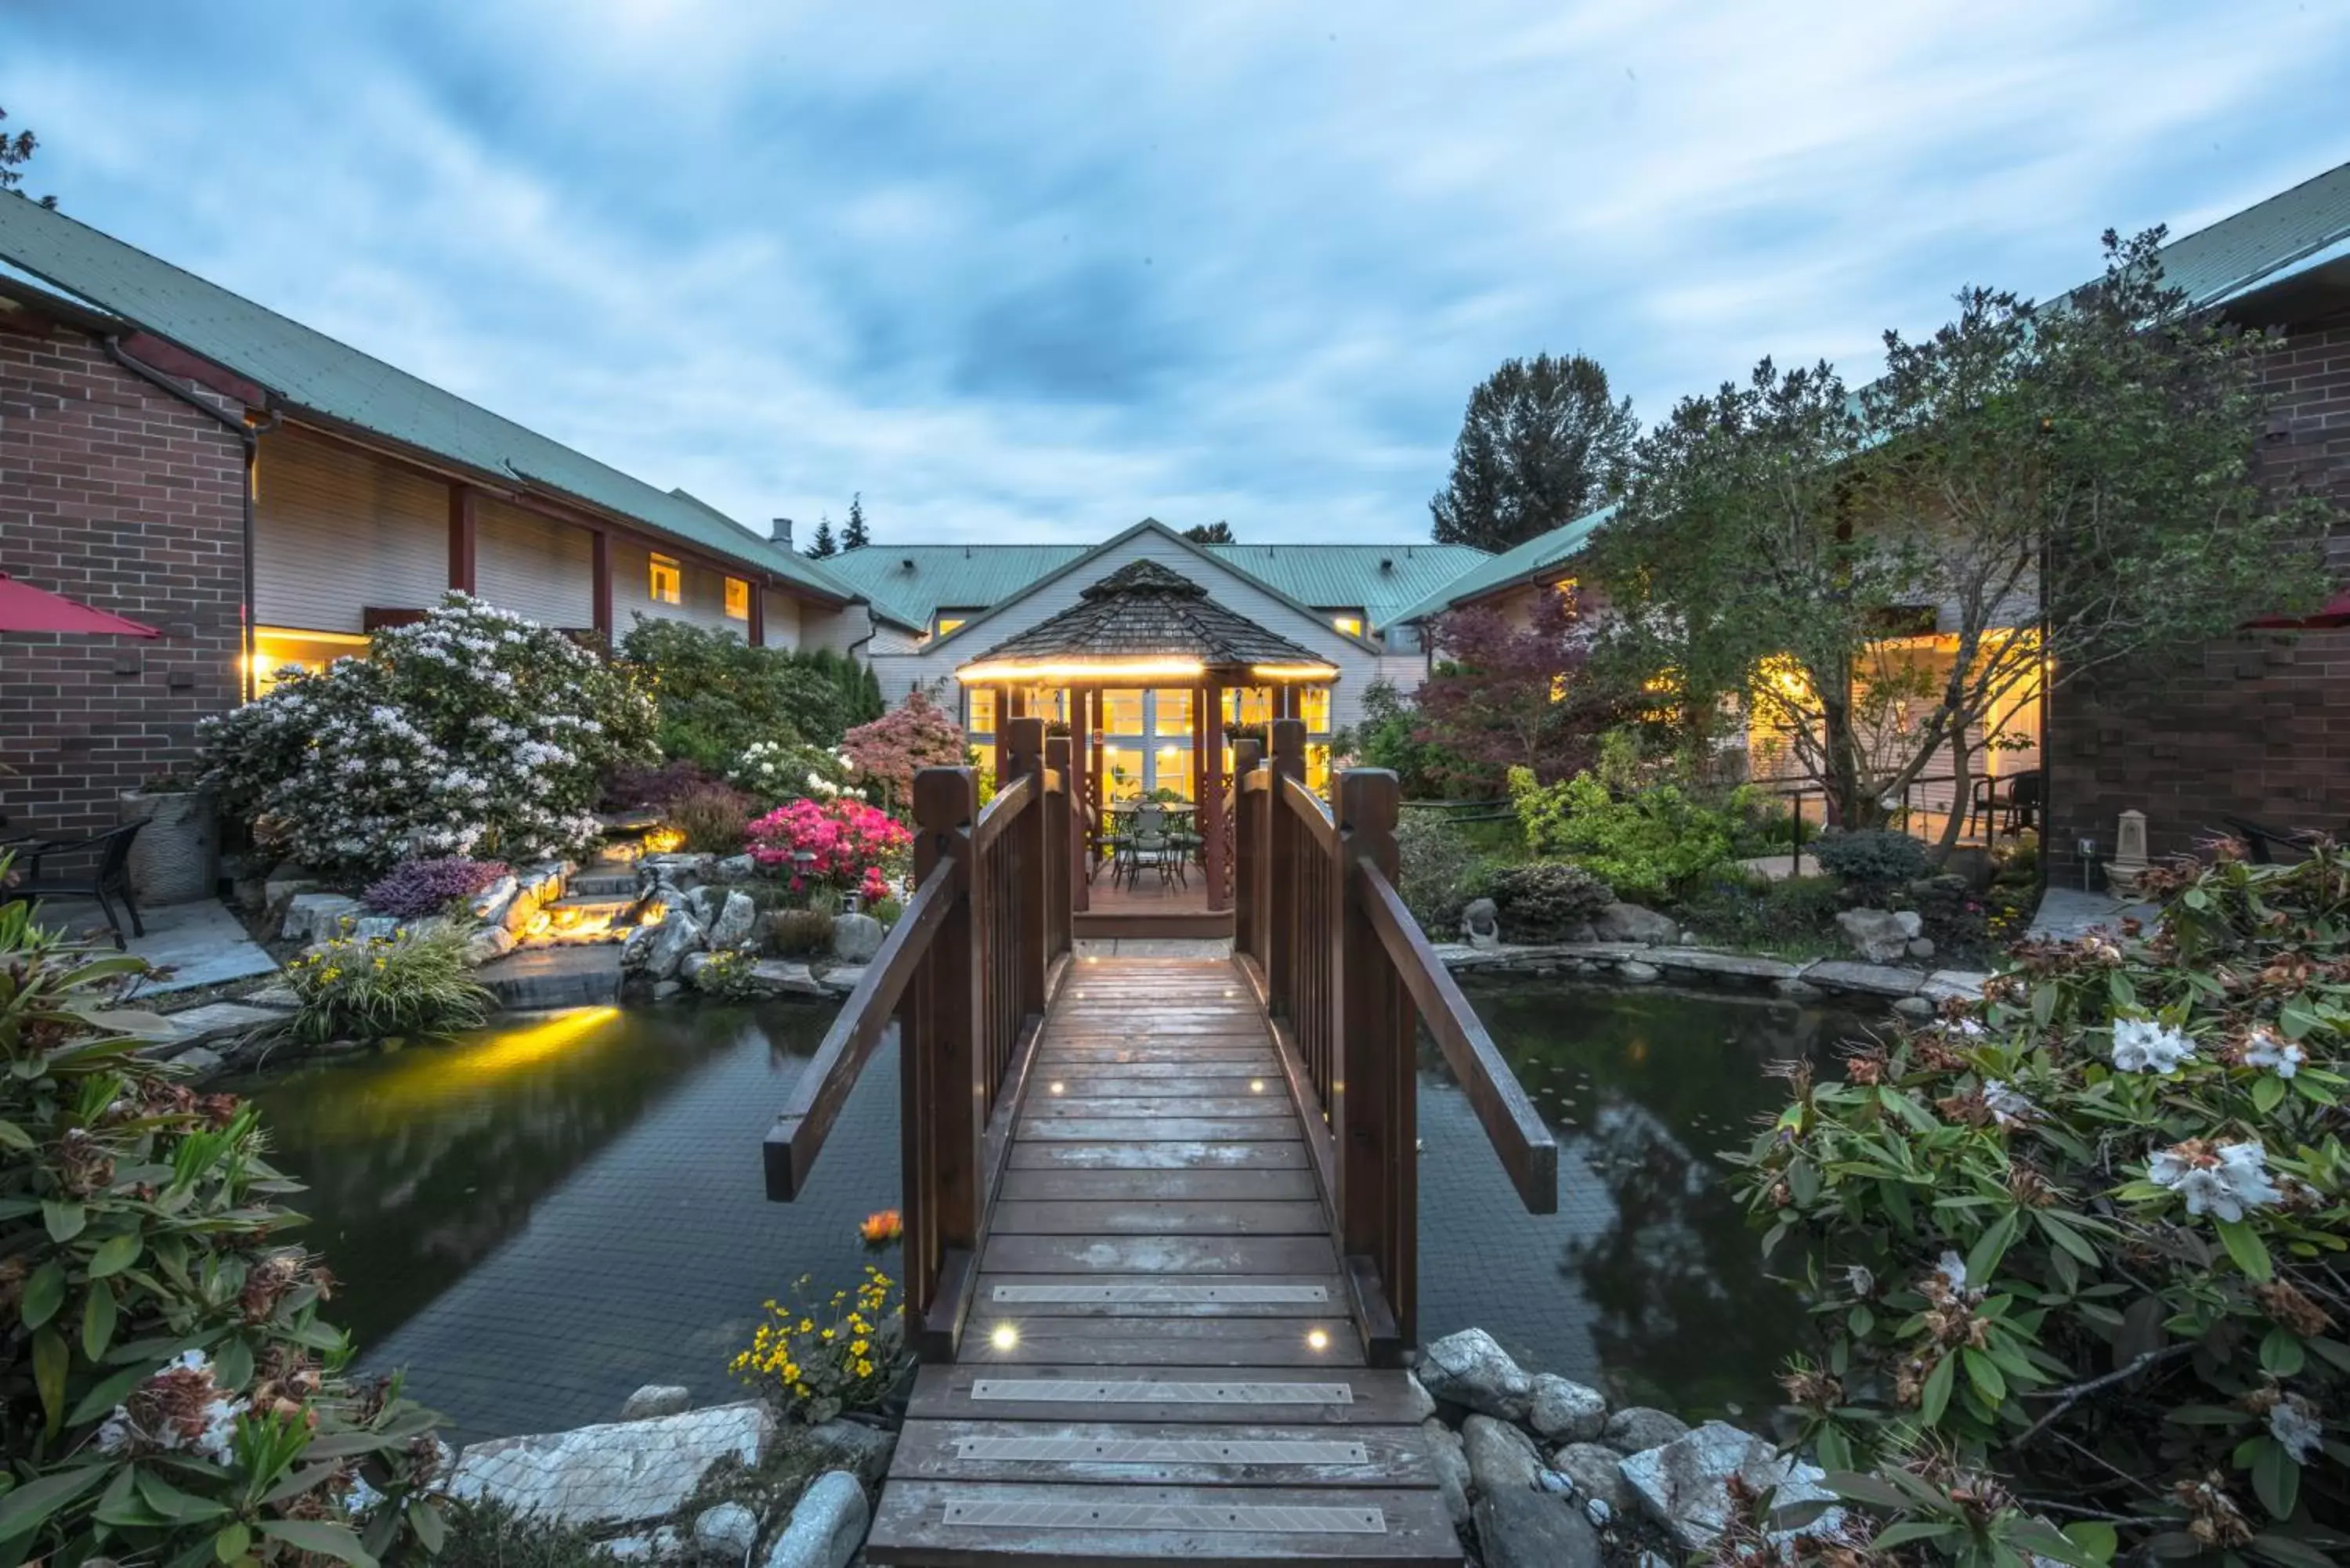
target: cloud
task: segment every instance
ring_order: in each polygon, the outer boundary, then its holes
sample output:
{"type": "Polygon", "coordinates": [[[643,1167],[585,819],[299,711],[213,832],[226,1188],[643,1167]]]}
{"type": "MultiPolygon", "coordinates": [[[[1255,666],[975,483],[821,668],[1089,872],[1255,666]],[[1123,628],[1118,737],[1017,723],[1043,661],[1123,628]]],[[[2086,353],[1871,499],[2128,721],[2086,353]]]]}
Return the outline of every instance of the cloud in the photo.
{"type": "Polygon", "coordinates": [[[2210,221],[2350,157],[2326,104],[2350,65],[2350,15],[2262,0],[2218,13],[2190,4],[1645,5],[1279,7],[1223,0],[1178,9],[1023,5],[916,14],[712,0],[541,0],[304,7],[225,26],[160,0],[109,10],[36,3],[0,17],[0,104],[45,137],[35,181],[84,219],[663,486],[681,484],[745,520],[839,513],[859,489],[881,539],[1099,539],[1147,512],[1180,524],[1226,517],[1249,539],[1421,537],[1469,389],[1505,355],[1578,348],[1597,356],[1649,419],[1768,353],[1870,373],[1882,327],[1929,328],[1960,284],[1990,280],[2045,295],[2094,271],[2099,229],[2210,221]]]}

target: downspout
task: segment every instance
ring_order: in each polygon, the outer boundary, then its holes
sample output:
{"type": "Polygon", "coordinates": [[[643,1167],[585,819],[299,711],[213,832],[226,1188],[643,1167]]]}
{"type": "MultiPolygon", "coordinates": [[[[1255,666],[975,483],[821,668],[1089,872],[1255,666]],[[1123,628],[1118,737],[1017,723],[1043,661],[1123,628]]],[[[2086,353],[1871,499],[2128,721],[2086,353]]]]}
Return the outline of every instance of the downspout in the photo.
{"type": "Polygon", "coordinates": [[[256,593],[255,483],[259,437],[280,427],[283,410],[269,406],[265,421],[258,424],[230,415],[123,351],[119,336],[109,335],[101,339],[108,357],[117,365],[172,398],[210,416],[238,437],[244,449],[244,467],[242,488],[242,601],[240,619],[239,701],[249,702],[254,699],[256,677],[255,659],[255,601],[256,593]]]}

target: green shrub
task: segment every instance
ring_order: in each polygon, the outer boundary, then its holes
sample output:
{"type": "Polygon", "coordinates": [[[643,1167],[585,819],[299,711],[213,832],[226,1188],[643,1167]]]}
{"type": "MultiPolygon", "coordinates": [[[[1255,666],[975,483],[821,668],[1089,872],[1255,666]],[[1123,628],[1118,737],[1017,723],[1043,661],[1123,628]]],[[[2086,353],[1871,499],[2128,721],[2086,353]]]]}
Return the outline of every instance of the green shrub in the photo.
{"type": "Polygon", "coordinates": [[[1822,868],[1844,881],[1858,898],[1878,903],[1909,882],[1928,876],[1932,866],[1923,843],[1907,834],[1892,830],[1872,829],[1833,834],[1823,836],[1813,848],[1822,868]]]}
{"type": "Polygon", "coordinates": [[[756,804],[748,794],[729,785],[711,784],[691,791],[671,802],[665,813],[667,823],[682,836],[682,846],[686,851],[732,857],[745,853],[749,826],[756,812],[756,804]]]}
{"type": "Polygon", "coordinates": [[[1399,862],[1397,891],[1432,941],[1452,940],[1465,904],[1484,894],[1489,873],[1466,836],[1438,811],[1404,811],[1395,831],[1399,862]]]}
{"type": "Polygon", "coordinates": [[[754,952],[738,949],[710,953],[697,968],[691,978],[694,988],[703,994],[724,1000],[741,1000],[756,994],[758,989],[753,972],[758,958],[754,952]]]}
{"type": "Polygon", "coordinates": [[[481,1025],[494,1004],[494,997],[476,981],[463,959],[470,931],[463,926],[432,921],[389,938],[335,937],[287,964],[284,977],[301,1002],[285,1030],[295,1039],[309,1044],[341,1039],[368,1041],[396,1037],[442,1035],[481,1025]]]}
{"type": "Polygon", "coordinates": [[[1724,807],[1707,806],[1673,784],[1654,784],[1619,799],[1589,771],[1549,786],[1539,785],[1529,770],[1513,767],[1508,774],[1510,795],[1529,850],[1538,857],[1570,857],[1612,884],[1623,898],[1659,903],[1700,885],[1732,860],[1737,832],[1751,796],[1743,790],[1732,793],[1724,807]]]}
{"type": "Polygon", "coordinates": [[[448,1504],[446,1542],[437,1562],[440,1568],[619,1568],[619,1563],[586,1527],[561,1523],[542,1514],[520,1511],[495,1498],[486,1497],[448,1504]]]}
{"type": "Polygon", "coordinates": [[[1812,877],[1774,880],[1721,877],[1679,902],[1673,908],[1683,923],[1710,940],[1750,951],[1771,951],[1792,957],[1843,950],[1833,923],[1835,914],[1845,907],[1839,884],[1832,877],[1812,877]]]}
{"type": "Polygon", "coordinates": [[[8,1461],[0,1505],[0,1557],[17,1562],[311,1564],[333,1556],[354,1563],[439,1545],[443,1521],[424,1494],[438,1463],[433,1416],[400,1398],[397,1381],[347,1382],[348,1341],[317,1315],[329,1280],[305,1252],[276,1239],[297,1218],[279,1202],[299,1189],[269,1166],[255,1110],[226,1095],[199,1096],[101,1023],[114,983],[146,971],[141,961],[72,948],[31,924],[29,905],[0,907],[0,1287],[7,1346],[0,1388],[0,1428],[8,1461]],[[364,1517],[352,1512],[357,1482],[379,1498],[364,1517]]]}
{"type": "Polygon", "coordinates": [[[1565,940],[1576,928],[1588,925],[1617,896],[1612,888],[1586,867],[1565,862],[1541,862],[1500,869],[1491,877],[1488,890],[1494,901],[1503,936],[1514,943],[1565,940]]]}
{"type": "Polygon", "coordinates": [[[778,649],[751,647],[733,632],[640,615],[620,642],[617,659],[651,696],[658,713],[657,741],[664,756],[692,761],[712,774],[725,774],[755,741],[797,740],[829,748],[837,745],[847,728],[879,712],[877,686],[868,713],[867,672],[830,652],[800,654],[778,649]]]}
{"type": "Polygon", "coordinates": [[[894,898],[886,898],[873,901],[866,910],[887,929],[893,927],[902,916],[903,906],[901,901],[894,898]]]}
{"type": "Polygon", "coordinates": [[[2117,1536],[2122,1552],[2309,1568],[2350,1548],[2350,1295],[2339,1262],[2350,1240],[2350,1150],[2345,1150],[2342,1060],[2350,1038],[2350,848],[2329,846],[2291,867],[2223,862],[2158,881],[2173,891],[2153,933],[2024,944],[1980,1003],[1847,1058],[1843,1083],[1818,1084],[1797,1069],[1793,1101],[1740,1158],[1743,1196],[1772,1251],[1802,1250],[1826,1355],[1785,1378],[1803,1435],[1832,1469],[1879,1467],[1835,1484],[1915,1527],[1908,1535],[1935,1562],[2006,1562],[2034,1527],[2019,1496],[2092,1518],[2064,1550],[2067,1561],[2102,1561],[2117,1536]]]}
{"type": "Polygon", "coordinates": [[[829,952],[833,937],[834,917],[828,912],[812,909],[791,909],[779,912],[773,924],[772,945],[777,953],[786,956],[803,956],[829,952]]]}

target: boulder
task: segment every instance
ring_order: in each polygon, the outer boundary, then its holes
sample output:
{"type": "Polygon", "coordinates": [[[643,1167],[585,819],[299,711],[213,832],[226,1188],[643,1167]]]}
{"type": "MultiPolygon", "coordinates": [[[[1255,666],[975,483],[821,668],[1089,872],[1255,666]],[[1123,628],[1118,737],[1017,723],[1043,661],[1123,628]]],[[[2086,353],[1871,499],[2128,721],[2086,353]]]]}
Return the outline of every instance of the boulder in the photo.
{"type": "Polygon", "coordinates": [[[749,984],[754,993],[764,995],[788,995],[818,996],[826,994],[825,987],[816,980],[806,963],[782,960],[761,960],[749,971],[749,984]]]}
{"type": "Polygon", "coordinates": [[[706,928],[712,923],[722,905],[722,891],[713,886],[701,884],[687,891],[674,903],[689,911],[699,925],[706,928]]]}
{"type": "Polygon", "coordinates": [[[1628,983],[1639,984],[1653,983],[1660,978],[1661,971],[1650,964],[1637,961],[1626,960],[1615,966],[1617,974],[1628,983]]]}
{"type": "Polygon", "coordinates": [[[503,928],[506,912],[521,885],[515,876],[507,874],[501,876],[472,898],[469,907],[473,917],[486,926],[503,928]]]}
{"type": "Polygon", "coordinates": [[[1470,902],[1462,911],[1461,930],[1463,940],[1472,949],[1491,950],[1499,948],[1503,942],[1499,929],[1497,904],[1491,898],[1482,898],[1470,902]]]}
{"type": "Polygon", "coordinates": [[[404,923],[399,916],[371,914],[359,917],[352,922],[349,934],[356,940],[363,941],[393,940],[400,934],[404,923]]]}
{"type": "Polygon", "coordinates": [[[1929,938],[1920,936],[1910,939],[1905,945],[1904,953],[1909,959],[1921,961],[1933,958],[1937,950],[1935,943],[1929,938]]]}
{"type": "MultiPolygon", "coordinates": [[[[285,1023],[283,1014],[273,1010],[252,1006],[237,1001],[213,1002],[162,1016],[162,1023],[169,1025],[174,1043],[188,1048],[241,1038],[259,1029],[273,1028],[285,1023]]],[[[123,1028],[123,1033],[137,1033],[136,1029],[123,1028]]]]}
{"type": "Polygon", "coordinates": [[[201,1077],[211,1074],[222,1065],[224,1059],[219,1054],[204,1047],[198,1046],[182,1052],[172,1058],[171,1064],[195,1077],[201,1077]]]}
{"type": "Polygon", "coordinates": [[[1788,977],[1773,981],[1772,989],[1780,997],[1795,1002],[1819,1001],[1825,993],[1820,989],[1798,977],[1788,977]]]}
{"type": "Polygon", "coordinates": [[[1651,1407],[1633,1407],[1617,1412],[1608,1419],[1602,1430],[1601,1440],[1620,1454],[1632,1454],[1674,1441],[1690,1430],[1686,1422],[1668,1412],[1651,1407]]]}
{"type": "Polygon", "coordinates": [[[346,919],[355,921],[367,912],[359,900],[340,894],[310,891],[294,894],[287,902],[280,934],[285,940],[309,943],[321,942],[342,934],[342,923],[346,919]]]}
{"type": "MultiPolygon", "coordinates": [[[[643,974],[656,981],[670,979],[677,972],[687,954],[701,950],[703,940],[702,927],[685,908],[671,909],[655,929],[642,965],[643,974]]],[[[627,966],[628,955],[624,948],[623,967],[627,966]]]]}
{"type": "Polygon", "coordinates": [[[1410,1409],[1410,1419],[1424,1420],[1437,1414],[1437,1402],[1415,1375],[1407,1371],[1407,1390],[1410,1409]]]}
{"type": "Polygon", "coordinates": [[[1846,944],[1869,963],[1883,964],[1895,962],[1904,956],[1907,943],[1918,935],[1918,919],[1913,911],[1890,911],[1864,908],[1838,911],[1834,920],[1846,944]]]}
{"type": "Polygon", "coordinates": [[[651,999],[657,1002],[669,1001],[682,993],[685,990],[683,983],[674,978],[656,982],[651,989],[651,999]]]}
{"type": "Polygon", "coordinates": [[[302,1001],[293,987],[279,981],[244,994],[237,999],[249,1006],[283,1012],[297,1009],[302,1001]]]}
{"type": "Polygon", "coordinates": [[[1922,1021],[1935,1017],[1939,1010],[1933,1002],[1921,995],[1910,995],[1895,999],[1891,1004],[1892,1011],[1900,1015],[1922,1021]]]}
{"type": "Polygon", "coordinates": [[[1472,1521],[1469,1493],[1472,1480],[1462,1438],[1433,1416],[1421,1422],[1432,1467],[1437,1480],[1440,1498],[1456,1529],[1467,1529],[1472,1521]]]}
{"type": "MultiPolygon", "coordinates": [[[[1732,1517],[1731,1480],[1734,1476],[1747,1490],[1770,1496],[1773,1508],[1833,1501],[1833,1494],[1821,1485],[1825,1471],[1778,1453],[1770,1442],[1723,1422],[1712,1421],[1669,1443],[1630,1456],[1621,1462],[1622,1476],[1642,1508],[1689,1553],[1705,1552],[1732,1517]]],[[[1831,1508],[1810,1527],[1826,1532],[1841,1524],[1841,1511],[1831,1508]]],[[[1795,1532],[1791,1529],[1772,1537],[1782,1543],[1795,1532]]]]}
{"type": "Polygon", "coordinates": [[[1583,1443],[1596,1438],[1607,1420],[1607,1401],[1598,1390],[1554,1375],[1539,1374],[1534,1376],[1529,1424],[1536,1434],[1554,1442],[1583,1443]]]}
{"type": "Polygon", "coordinates": [[[832,937],[832,954],[844,963],[862,964],[869,962],[878,952],[886,933],[880,922],[872,916],[861,913],[844,913],[835,916],[832,937]]]}
{"type": "Polygon", "coordinates": [[[746,854],[722,858],[714,862],[711,869],[713,879],[725,884],[739,884],[752,880],[758,875],[758,864],[750,855],[746,854]]]}
{"type": "Polygon", "coordinates": [[[1804,971],[1804,979],[1815,985],[1835,991],[1891,997],[1911,994],[1918,992],[1925,977],[1916,970],[1856,961],[1837,960],[1816,962],[1804,971]]]}
{"type": "Polygon", "coordinates": [[[1669,917],[1635,904],[1614,901],[1604,908],[1591,924],[1596,941],[1621,942],[1638,945],[1671,945],[1677,941],[1679,932],[1679,923],[1669,917]]]}
{"type": "Polygon", "coordinates": [[[1577,1496],[1606,1501],[1612,1509],[1620,1510],[1632,1504],[1632,1495],[1621,1478],[1620,1469],[1623,1456],[1604,1443],[1576,1440],[1558,1449],[1551,1457],[1552,1467],[1573,1481],[1577,1496]]]}
{"type": "Polygon", "coordinates": [[[750,939],[758,911],[753,899],[743,891],[731,891],[726,894],[716,918],[709,927],[708,943],[713,950],[727,950],[741,946],[750,939]]]}
{"type": "Polygon", "coordinates": [[[601,1543],[603,1551],[612,1558],[624,1563],[662,1563],[679,1561],[686,1555],[686,1540],[675,1528],[663,1526],[649,1532],[612,1538],[601,1543]]]}
{"type": "Polygon", "coordinates": [[[1929,974],[1919,989],[1919,993],[1938,1005],[1950,1000],[1971,1002],[1981,998],[1983,984],[1991,977],[1985,972],[1951,970],[1938,970],[1929,974]]]}
{"type": "Polygon", "coordinates": [[[619,957],[620,969],[626,973],[641,973],[646,970],[660,932],[660,922],[637,926],[624,940],[619,957]]]}
{"type": "Polygon", "coordinates": [[[1532,1379],[1486,1331],[1471,1327],[1447,1336],[1428,1346],[1417,1372],[1421,1382],[1435,1398],[1507,1421],[1523,1421],[1530,1412],[1534,1390],[1532,1379]]]}
{"type": "Polygon", "coordinates": [[[1471,1414],[1462,1426],[1463,1449],[1474,1484],[1481,1496],[1504,1490],[1529,1490],[1536,1487],[1543,1463],[1534,1441],[1513,1424],[1480,1414],[1471,1414]]]}
{"type": "Polygon", "coordinates": [[[1474,1512],[1477,1539],[1485,1568],[1598,1568],[1603,1561],[1602,1542],[1570,1498],[1527,1490],[1492,1493],[1480,1499],[1474,1512]]]}
{"type": "Polygon", "coordinates": [[[464,962],[470,967],[477,968],[511,953],[518,944],[515,935],[502,927],[494,926],[475,930],[467,939],[463,955],[464,962]]]}
{"type": "Polygon", "coordinates": [[[468,1447],[455,1466],[447,1490],[462,1501],[491,1497],[522,1512],[538,1512],[557,1522],[579,1525],[626,1525],[664,1518],[679,1509],[721,1460],[731,1459],[750,1469],[763,1462],[775,1435],[775,1417],[763,1402],[754,1400],[645,1420],[597,1425],[563,1432],[492,1439],[468,1447]]]}
{"type": "Polygon", "coordinates": [[[765,1559],[765,1568],[844,1568],[862,1543],[869,1523],[869,1509],[862,1488],[854,1475],[841,1469],[821,1474],[803,1494],[765,1559]]]}
{"type": "Polygon", "coordinates": [[[688,1409],[691,1398],[690,1389],[681,1386],[648,1385],[639,1387],[623,1403],[619,1418],[622,1421],[632,1421],[678,1414],[688,1409]]]}
{"type": "Polygon", "coordinates": [[[323,890],[328,884],[323,877],[291,862],[286,862],[268,871],[264,878],[263,896],[265,909],[272,912],[281,909],[298,895],[323,890]]]}
{"type": "Polygon", "coordinates": [[[724,1502],[702,1511],[692,1523],[692,1542],[700,1557],[713,1563],[731,1565],[743,1564],[756,1543],[760,1527],[759,1515],[740,1502],[724,1502]]]}
{"type": "Polygon", "coordinates": [[[820,979],[819,984],[828,993],[846,996],[860,983],[866,972],[866,965],[837,965],[828,970],[820,979]]]}
{"type": "Polygon", "coordinates": [[[810,1428],[807,1437],[823,1449],[835,1464],[851,1470],[868,1486],[878,1486],[887,1472],[899,1438],[891,1430],[845,1418],[837,1418],[810,1428]]]}

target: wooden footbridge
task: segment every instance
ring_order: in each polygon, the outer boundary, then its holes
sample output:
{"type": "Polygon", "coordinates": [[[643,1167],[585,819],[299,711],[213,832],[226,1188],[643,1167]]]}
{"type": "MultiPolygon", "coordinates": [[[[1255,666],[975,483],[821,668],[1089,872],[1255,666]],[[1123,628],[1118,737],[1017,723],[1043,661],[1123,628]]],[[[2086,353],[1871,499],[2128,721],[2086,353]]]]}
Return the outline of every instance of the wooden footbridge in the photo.
{"type": "Polygon", "coordinates": [[[1397,783],[1382,771],[1341,774],[1335,815],[1302,783],[1303,724],[1276,721],[1269,759],[1241,742],[1229,862],[1237,932],[1232,958],[1164,959],[1072,954],[1071,890],[1084,873],[1066,740],[1024,719],[1012,721],[1003,788],[983,813],[967,770],[927,770],[915,782],[917,890],[827,1036],[764,1147],[770,1197],[800,1192],[833,1120],[893,1018],[900,1028],[907,1330],[922,1366],[866,1552],[878,1564],[1253,1563],[1288,1559],[1445,1565],[1461,1561],[1402,1370],[1416,1344],[1417,1024],[1426,1024],[1531,1212],[1555,1209],[1555,1146],[1394,890],[1397,783]]]}

